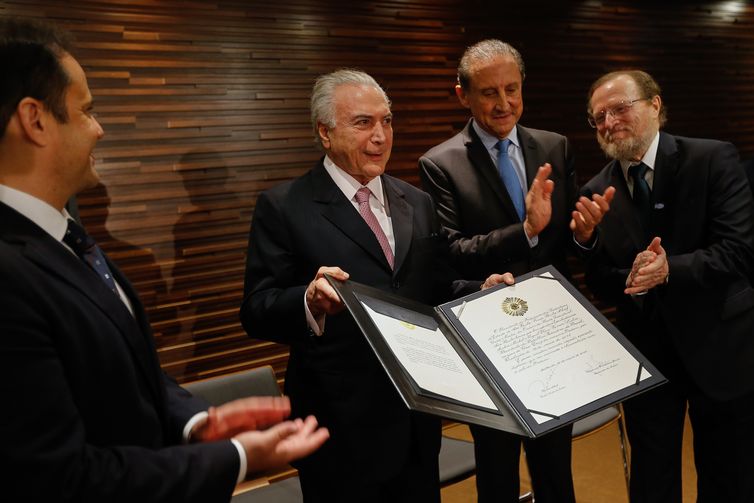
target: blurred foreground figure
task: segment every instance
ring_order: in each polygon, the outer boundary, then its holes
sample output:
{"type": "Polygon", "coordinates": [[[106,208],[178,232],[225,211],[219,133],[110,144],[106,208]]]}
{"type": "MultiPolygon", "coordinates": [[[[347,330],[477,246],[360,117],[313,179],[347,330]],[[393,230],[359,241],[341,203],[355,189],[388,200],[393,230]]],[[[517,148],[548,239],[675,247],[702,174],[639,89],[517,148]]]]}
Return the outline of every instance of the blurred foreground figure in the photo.
{"type": "Polygon", "coordinates": [[[0,340],[0,391],[8,405],[0,419],[4,439],[0,447],[0,463],[3,467],[3,498],[9,501],[188,502],[229,501],[235,484],[250,472],[276,466],[312,452],[326,440],[328,431],[317,427],[315,419],[280,422],[291,412],[287,398],[251,398],[212,408],[189,394],[161,371],[145,312],[132,286],[63,207],[73,195],[98,183],[92,151],[104,132],[92,113],[92,99],[83,70],[70,53],[67,37],[50,26],[18,20],[0,21],[0,65],[4,72],[0,85],[0,340]]]}

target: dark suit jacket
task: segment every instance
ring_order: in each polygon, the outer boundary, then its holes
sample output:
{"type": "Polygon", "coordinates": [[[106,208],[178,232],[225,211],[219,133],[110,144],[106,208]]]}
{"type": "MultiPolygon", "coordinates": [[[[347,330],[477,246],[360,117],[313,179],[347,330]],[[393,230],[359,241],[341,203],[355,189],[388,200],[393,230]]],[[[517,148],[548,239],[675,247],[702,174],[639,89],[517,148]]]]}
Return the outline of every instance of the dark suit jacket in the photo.
{"type": "Polygon", "coordinates": [[[0,455],[3,472],[3,497],[11,501],[108,501],[113,502],[228,501],[238,473],[238,454],[230,441],[179,447],[181,431],[190,416],[207,407],[184,391],[161,372],[146,316],[134,290],[113,264],[108,264],[133,305],[135,318],[89,267],[31,221],[0,202],[0,388],[6,407],[0,418],[0,429],[3,433],[0,455]]]}
{"type": "Polygon", "coordinates": [[[567,139],[555,133],[517,126],[524,158],[528,185],[533,181],[539,167],[548,161],[553,169],[550,177],[555,184],[552,200],[552,220],[539,236],[538,246],[530,247],[510,197],[489,154],[469,121],[465,128],[455,136],[428,151],[419,161],[422,185],[435,201],[442,224],[447,230],[452,243],[451,250],[457,268],[466,279],[482,279],[494,272],[510,271],[518,275],[551,263],[565,275],[569,276],[566,260],[566,251],[575,244],[568,226],[577,192],[573,161],[567,139]]]}
{"type": "Polygon", "coordinates": [[[751,190],[754,192],[754,159],[750,159],[742,162],[742,166],[747,176],[751,190]]]}
{"type": "Polygon", "coordinates": [[[395,236],[395,271],[391,270],[372,231],[334,182],[321,163],[301,178],[280,185],[260,195],[255,210],[251,228],[246,274],[245,297],[241,310],[242,324],[252,337],[291,345],[285,391],[291,396],[294,417],[314,413],[322,425],[330,427],[332,436],[322,449],[299,465],[303,467],[321,463],[324,455],[340,461],[334,468],[350,480],[384,481],[394,477],[403,469],[411,452],[436,457],[439,447],[439,422],[433,417],[423,428],[416,425],[417,415],[411,414],[400,398],[348,311],[327,317],[322,337],[311,335],[305,318],[304,305],[305,290],[320,266],[338,266],[349,273],[352,280],[432,305],[451,298],[453,272],[447,268],[447,246],[428,195],[404,182],[386,175],[382,179],[395,236]]]}
{"type": "Polygon", "coordinates": [[[707,396],[721,400],[734,398],[754,389],[754,291],[748,280],[754,267],[754,214],[751,191],[738,161],[738,154],[731,144],[712,140],[678,137],[661,132],[654,174],[650,236],[644,237],[619,162],[610,163],[584,187],[584,193],[601,192],[611,184],[617,189],[609,211],[600,225],[600,241],[588,267],[587,282],[596,295],[618,304],[618,327],[643,350],[652,342],[641,339],[648,334],[664,334],[694,382],[707,396]],[[645,248],[652,236],[660,236],[668,257],[670,274],[668,285],[654,288],[641,300],[642,308],[623,292],[626,278],[637,253],[645,248]]]}

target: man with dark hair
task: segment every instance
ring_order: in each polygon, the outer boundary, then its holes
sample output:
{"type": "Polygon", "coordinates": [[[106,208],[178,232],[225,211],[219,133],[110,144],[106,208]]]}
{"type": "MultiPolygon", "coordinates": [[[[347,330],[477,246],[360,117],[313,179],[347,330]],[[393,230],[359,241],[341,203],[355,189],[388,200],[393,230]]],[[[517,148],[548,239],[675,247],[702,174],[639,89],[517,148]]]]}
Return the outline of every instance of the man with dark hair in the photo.
{"type": "MultiPolygon", "coordinates": [[[[249,335],[291,345],[286,382],[295,415],[315,414],[332,433],[332,439],[321,449],[298,464],[305,501],[335,503],[440,502],[438,459],[440,444],[440,419],[408,410],[357,325],[323,275],[327,272],[338,279],[351,279],[428,304],[438,304],[462,289],[479,289],[480,282],[454,282],[455,273],[447,267],[447,249],[429,196],[411,185],[383,173],[391,153],[393,137],[390,103],[382,88],[369,74],[354,70],[340,70],[318,77],[311,96],[312,126],[325,156],[309,173],[259,195],[251,228],[241,320],[249,335]]],[[[483,286],[512,281],[512,276],[490,275],[483,286]]]]}
{"type": "Polygon", "coordinates": [[[49,26],[18,20],[0,21],[0,65],[3,69],[1,100],[0,173],[0,310],[0,392],[9,406],[0,420],[4,438],[0,451],[0,463],[3,467],[3,497],[9,501],[205,502],[229,500],[235,484],[249,473],[278,465],[312,452],[327,439],[327,430],[317,428],[315,419],[280,422],[290,413],[287,399],[256,397],[209,409],[161,372],[145,311],[131,285],[63,207],[78,192],[98,182],[92,150],[104,131],[92,114],[92,99],[84,72],[68,50],[66,39],[49,26]],[[252,431],[272,425],[267,431],[252,431]]]}
{"type": "MultiPolygon", "coordinates": [[[[425,153],[419,161],[422,186],[433,198],[441,221],[450,236],[453,262],[466,279],[479,279],[502,266],[517,275],[551,264],[567,277],[571,277],[566,262],[567,250],[577,248],[575,239],[588,249],[593,243],[593,228],[609,206],[612,189],[602,196],[577,201],[576,177],[570,148],[566,137],[552,132],[523,127],[518,123],[523,111],[522,87],[525,74],[523,59],[518,51],[507,43],[493,39],[480,42],[468,48],[460,60],[456,93],[463,106],[469,108],[473,117],[461,132],[425,153]]],[[[523,442],[537,503],[575,501],[571,473],[571,427],[563,428],[536,440],[526,439],[513,434],[472,425],[477,465],[477,489],[479,502],[517,502],[519,494],[519,457],[523,442]]]]}
{"type": "Polygon", "coordinates": [[[734,145],[720,141],[675,136],[659,131],[665,121],[665,109],[657,82],[644,71],[616,71],[600,77],[589,91],[587,113],[602,150],[613,160],[583,188],[586,193],[602,191],[610,185],[617,189],[611,208],[599,226],[599,240],[588,264],[587,283],[597,296],[617,305],[617,326],[669,380],[667,384],[623,403],[631,449],[630,501],[634,502],[681,503],[681,451],[686,408],[693,428],[698,501],[751,502],[754,494],[754,294],[750,280],[754,267],[754,203],[734,145]]]}
{"type": "Polygon", "coordinates": [[[2,60],[7,66],[4,70],[6,76],[18,76],[18,78],[5,78],[0,81],[0,138],[4,133],[8,122],[15,111],[15,105],[25,96],[41,99],[52,115],[60,122],[65,122],[67,117],[64,99],[65,91],[69,83],[69,79],[57,56],[61,52],[69,52],[71,48],[71,35],[51,25],[8,19],[3,21],[2,39],[0,49],[2,60]]]}

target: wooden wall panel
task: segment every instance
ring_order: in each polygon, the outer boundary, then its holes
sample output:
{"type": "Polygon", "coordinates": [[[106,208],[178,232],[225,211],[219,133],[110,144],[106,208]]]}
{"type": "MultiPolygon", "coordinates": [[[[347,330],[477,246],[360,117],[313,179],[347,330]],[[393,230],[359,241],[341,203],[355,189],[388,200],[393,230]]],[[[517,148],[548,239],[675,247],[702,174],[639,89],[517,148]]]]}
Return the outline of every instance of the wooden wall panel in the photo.
{"type": "Polygon", "coordinates": [[[463,126],[467,116],[453,94],[456,63],[465,46],[484,37],[499,37],[520,49],[527,63],[523,124],[563,132],[572,140],[583,181],[605,164],[585,119],[585,93],[590,83],[603,72],[628,66],[645,68],[659,79],[670,111],[669,132],[733,140],[744,157],[754,157],[754,7],[742,1],[697,2],[529,2],[425,0],[385,0],[361,2],[300,0],[282,2],[242,1],[100,0],[80,1],[0,1],[0,16],[25,16],[50,19],[75,32],[78,42],[77,57],[87,71],[105,136],[95,152],[103,185],[80,196],[81,215],[92,233],[135,283],[151,317],[163,367],[182,382],[269,363],[284,376],[287,348],[247,337],[238,321],[248,229],[258,192],[306,172],[320,155],[313,145],[308,108],[309,89],[317,75],[345,65],[362,68],[377,77],[394,101],[395,145],[388,172],[417,184],[416,160],[422,153],[463,126]]]}

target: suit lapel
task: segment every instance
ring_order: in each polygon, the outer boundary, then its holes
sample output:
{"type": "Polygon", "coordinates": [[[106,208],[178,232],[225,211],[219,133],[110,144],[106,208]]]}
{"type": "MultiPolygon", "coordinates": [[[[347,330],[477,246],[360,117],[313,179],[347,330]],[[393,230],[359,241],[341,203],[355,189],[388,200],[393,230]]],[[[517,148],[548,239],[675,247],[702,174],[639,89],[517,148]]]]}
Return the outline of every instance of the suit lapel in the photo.
{"type": "Polygon", "coordinates": [[[652,236],[663,235],[666,227],[667,217],[672,206],[675,193],[673,182],[680,167],[677,145],[673,137],[665,133],[660,133],[660,139],[654,169],[652,195],[651,226],[650,230],[652,236]]]}
{"type": "Polygon", "coordinates": [[[524,159],[527,182],[527,187],[524,192],[526,193],[531,185],[538,171],[539,167],[543,165],[546,161],[543,157],[543,150],[538,145],[532,134],[524,127],[518,124],[517,129],[518,135],[524,159]]]}
{"type": "Polygon", "coordinates": [[[520,219],[511,199],[490,156],[488,151],[474,130],[471,121],[470,121],[464,130],[465,140],[469,158],[473,167],[481,173],[512,221],[519,221],[520,219]]]}
{"type": "MultiPolygon", "coordinates": [[[[148,322],[146,327],[140,327],[125,305],[87,265],[29,220],[7,206],[0,203],[0,218],[7,223],[7,229],[14,229],[13,234],[5,233],[3,238],[22,246],[22,252],[25,257],[52,276],[58,277],[86,297],[109,319],[122,335],[131,351],[135,365],[143,371],[147,377],[146,381],[155,394],[155,399],[161,395],[155,385],[161,381],[155,379],[156,362],[151,344],[148,339],[148,322]]],[[[135,312],[143,316],[138,299],[126,280],[108,260],[118,283],[129,293],[135,312]]]]}
{"type": "Polygon", "coordinates": [[[332,179],[325,169],[321,161],[312,171],[314,200],[322,205],[321,215],[331,223],[356,244],[389,271],[390,267],[375,235],[350,201],[345,196],[332,179]]]}
{"type": "MultiPolygon", "coordinates": [[[[139,352],[141,357],[139,361],[143,364],[144,371],[153,375],[153,379],[149,380],[150,385],[159,399],[158,404],[163,401],[163,388],[160,384],[162,380],[162,373],[153,338],[145,335],[152,333],[152,329],[137,293],[126,277],[109,258],[105,256],[109,267],[115,279],[131,303],[133,311],[133,317],[126,307],[129,317],[123,319],[123,323],[135,323],[139,329],[133,334],[145,334],[133,343],[131,338],[126,338],[135,354],[139,352]]],[[[120,305],[125,306],[121,300],[117,299],[120,305]]],[[[99,282],[105,283],[98,278],[99,282]]]]}
{"type": "Polygon", "coordinates": [[[383,176],[383,185],[388,203],[395,240],[395,250],[394,271],[399,271],[407,256],[411,245],[413,230],[413,207],[406,202],[404,193],[397,187],[389,177],[383,176]]]}

